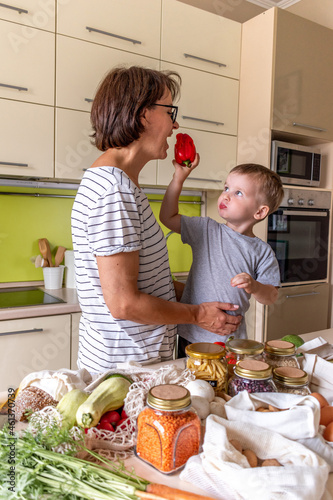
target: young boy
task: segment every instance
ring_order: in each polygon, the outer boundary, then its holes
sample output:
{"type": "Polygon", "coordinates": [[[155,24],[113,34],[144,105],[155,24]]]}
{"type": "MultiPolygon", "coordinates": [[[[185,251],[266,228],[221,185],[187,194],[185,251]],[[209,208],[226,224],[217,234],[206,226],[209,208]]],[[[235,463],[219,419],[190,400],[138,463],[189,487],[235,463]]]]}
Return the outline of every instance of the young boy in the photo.
{"type": "MultiPolygon", "coordinates": [[[[227,223],[219,223],[208,217],[193,217],[183,216],[178,213],[178,201],[185,180],[199,162],[198,154],[191,167],[181,166],[174,161],[175,172],[165,194],[160,211],[160,221],[170,229],[181,234],[182,242],[187,243],[192,247],[193,261],[181,300],[182,302],[195,304],[213,300],[232,303],[240,306],[236,313],[243,315],[243,319],[235,334],[238,338],[247,338],[244,316],[249,307],[249,300],[251,295],[262,304],[271,304],[276,301],[280,284],[280,274],[278,264],[273,251],[269,245],[254,235],[253,230],[254,225],[262,220],[277,209],[282,201],[283,191],[281,180],[277,174],[261,165],[253,164],[238,165],[231,170],[226,180],[224,189],[218,200],[218,213],[227,223]]],[[[179,343],[179,355],[183,356],[185,347],[188,343],[225,341],[227,337],[214,334],[195,325],[184,324],[178,325],[179,343]]]]}

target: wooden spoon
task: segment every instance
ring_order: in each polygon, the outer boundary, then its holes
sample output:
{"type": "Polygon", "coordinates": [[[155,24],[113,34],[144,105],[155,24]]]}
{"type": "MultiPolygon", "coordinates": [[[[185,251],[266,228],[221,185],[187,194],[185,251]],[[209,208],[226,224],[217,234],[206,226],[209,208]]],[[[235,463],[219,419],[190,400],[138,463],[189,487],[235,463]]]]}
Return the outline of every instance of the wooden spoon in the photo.
{"type": "Polygon", "coordinates": [[[64,258],[64,253],[65,255],[66,248],[62,246],[59,246],[56,253],[55,258],[55,266],[57,267],[60,265],[64,258]]]}
{"type": "Polygon", "coordinates": [[[39,248],[43,258],[44,258],[44,260],[48,261],[50,267],[54,267],[52,261],[52,256],[49,243],[47,239],[45,238],[41,238],[43,239],[39,239],[39,248]]]}

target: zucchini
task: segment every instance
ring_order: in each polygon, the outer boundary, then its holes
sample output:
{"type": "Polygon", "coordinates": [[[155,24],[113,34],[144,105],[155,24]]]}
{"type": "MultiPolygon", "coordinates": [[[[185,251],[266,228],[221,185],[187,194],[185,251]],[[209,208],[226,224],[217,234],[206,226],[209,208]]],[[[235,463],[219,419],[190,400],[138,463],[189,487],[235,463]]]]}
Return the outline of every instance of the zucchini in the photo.
{"type": "Polygon", "coordinates": [[[65,394],[61,399],[58,404],[56,408],[62,416],[62,427],[69,429],[73,427],[76,423],[76,413],[78,409],[84,402],[88,398],[89,394],[81,389],[73,389],[65,394]]]}
{"type": "Polygon", "coordinates": [[[96,426],[100,420],[101,416],[108,411],[116,410],[123,406],[125,398],[127,394],[132,381],[126,377],[122,376],[119,374],[113,374],[119,376],[111,376],[107,378],[97,386],[82,405],[78,409],[76,413],[76,420],[79,426],[86,428],[88,428],[96,426]]]}

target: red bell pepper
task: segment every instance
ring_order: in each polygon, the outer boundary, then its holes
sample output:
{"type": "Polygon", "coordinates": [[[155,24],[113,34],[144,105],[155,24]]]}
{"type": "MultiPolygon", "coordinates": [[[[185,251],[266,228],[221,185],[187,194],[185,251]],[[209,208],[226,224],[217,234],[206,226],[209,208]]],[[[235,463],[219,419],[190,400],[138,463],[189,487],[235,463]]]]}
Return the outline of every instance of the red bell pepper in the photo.
{"type": "Polygon", "coordinates": [[[180,133],[175,136],[177,140],[175,146],[175,159],[178,164],[183,165],[190,167],[192,162],[195,160],[196,154],[196,149],[192,138],[187,134],[180,133]]]}

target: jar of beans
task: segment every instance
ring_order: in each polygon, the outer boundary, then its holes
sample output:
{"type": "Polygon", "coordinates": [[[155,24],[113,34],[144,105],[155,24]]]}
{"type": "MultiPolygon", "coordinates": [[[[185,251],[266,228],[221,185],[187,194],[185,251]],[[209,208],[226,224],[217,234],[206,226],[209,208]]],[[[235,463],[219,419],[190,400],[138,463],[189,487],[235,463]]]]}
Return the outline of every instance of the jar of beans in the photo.
{"type": "Polygon", "coordinates": [[[301,369],[289,366],[283,366],[279,367],[273,368],[273,379],[277,388],[277,392],[290,393],[300,395],[307,395],[311,394],[308,383],[308,376],[306,372],[301,369]]]}
{"type": "Polygon", "coordinates": [[[272,377],[272,368],[266,363],[262,361],[248,358],[238,361],[234,368],[234,372],[228,383],[228,394],[232,397],[245,390],[250,393],[265,392],[277,392],[277,390],[272,377]]]}
{"type": "Polygon", "coordinates": [[[186,365],[189,370],[194,373],[196,378],[206,380],[214,389],[216,393],[221,392],[225,392],[227,389],[227,364],[225,358],[225,349],[220,345],[213,343],[204,342],[200,343],[193,343],[186,346],[185,351],[187,356],[186,365]]]}
{"type": "Polygon", "coordinates": [[[279,340],[272,340],[266,342],[263,354],[264,360],[266,362],[273,367],[284,366],[289,366],[299,368],[299,364],[296,357],[296,346],[292,343],[287,341],[279,340]]]}
{"type": "Polygon", "coordinates": [[[171,473],[183,467],[190,457],[199,453],[201,442],[201,425],[199,417],[191,406],[191,394],[185,387],[174,384],[162,384],[150,389],[147,399],[147,405],[140,413],[137,420],[137,442],[135,451],[137,456],[150,464],[163,473],[171,473]]]}
{"type": "Polygon", "coordinates": [[[234,367],[238,361],[247,358],[255,359],[259,360],[263,360],[262,355],[264,348],[264,344],[254,340],[248,339],[236,339],[230,338],[226,343],[226,352],[227,350],[226,358],[228,365],[229,377],[233,374],[234,367]]]}

